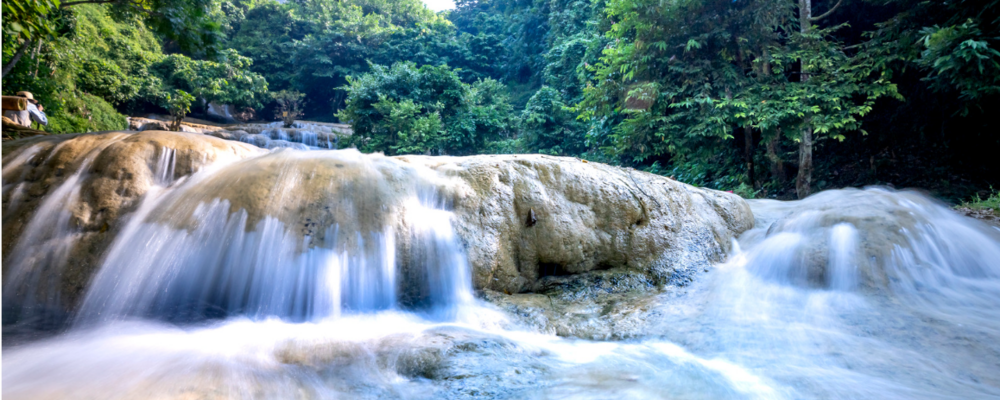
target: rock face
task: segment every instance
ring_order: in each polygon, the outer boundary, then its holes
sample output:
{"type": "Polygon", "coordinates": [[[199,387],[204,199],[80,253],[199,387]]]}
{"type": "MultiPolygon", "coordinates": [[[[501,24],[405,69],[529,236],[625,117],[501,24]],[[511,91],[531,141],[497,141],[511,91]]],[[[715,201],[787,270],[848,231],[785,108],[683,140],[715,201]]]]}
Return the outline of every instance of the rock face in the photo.
{"type": "Polygon", "coordinates": [[[399,157],[404,161],[427,166],[459,181],[454,185],[456,224],[474,267],[475,286],[510,293],[534,290],[538,279],[552,275],[566,275],[613,268],[625,268],[649,273],[654,280],[661,282],[671,277],[676,270],[705,266],[722,258],[732,237],[752,227],[752,215],[745,201],[735,195],[692,187],[657,175],[569,158],[534,155],[461,157],[399,157]]]}
{"type": "MultiPolygon", "coordinates": [[[[121,227],[125,214],[134,209],[158,179],[173,179],[183,177],[215,163],[228,162],[262,153],[260,149],[249,145],[190,133],[153,131],[139,133],[115,132],[95,134],[55,135],[5,142],[3,146],[3,252],[4,296],[13,296],[8,285],[12,264],[33,265],[35,277],[28,279],[27,285],[34,286],[43,281],[54,281],[42,286],[45,291],[57,290],[57,293],[41,293],[42,297],[61,299],[60,303],[75,304],[96,268],[116,229],[121,227]]],[[[18,290],[30,290],[29,286],[18,290]]]]}
{"type": "Polygon", "coordinates": [[[246,210],[248,231],[266,216],[275,218],[303,238],[303,246],[318,245],[324,226],[336,225],[342,230],[371,230],[380,225],[392,226],[398,234],[396,259],[406,280],[406,266],[414,245],[408,242],[413,198],[429,197],[453,210],[452,226],[467,252],[475,287],[505,294],[544,290],[544,279],[612,269],[640,274],[649,285],[660,285],[688,271],[722,259],[733,237],[753,226],[753,218],[746,202],[735,195],[693,187],[656,175],[568,158],[531,155],[444,157],[363,155],[352,150],[326,151],[262,150],[246,144],[193,133],[147,131],[51,136],[3,143],[3,243],[5,298],[12,265],[32,265],[33,278],[13,277],[24,281],[23,292],[58,275],[61,280],[41,296],[58,299],[63,308],[72,309],[111,241],[129,215],[145,198],[198,171],[172,205],[148,214],[148,220],[184,228],[200,223],[194,216],[198,205],[216,198],[229,202],[232,211],[246,210]]]}
{"type": "MultiPolygon", "coordinates": [[[[136,117],[129,117],[129,130],[138,131],[170,131],[171,121],[159,119],[136,117]]],[[[180,124],[181,132],[202,133],[207,134],[211,132],[219,131],[224,129],[224,127],[192,123],[185,121],[180,124]]]]}

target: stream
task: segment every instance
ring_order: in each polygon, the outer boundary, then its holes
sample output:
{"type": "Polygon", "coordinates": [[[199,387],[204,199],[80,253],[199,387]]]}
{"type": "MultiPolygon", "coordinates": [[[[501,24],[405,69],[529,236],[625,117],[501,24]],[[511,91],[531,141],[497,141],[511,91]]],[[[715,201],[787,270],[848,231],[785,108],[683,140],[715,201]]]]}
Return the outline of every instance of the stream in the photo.
{"type": "MultiPolygon", "coordinates": [[[[461,399],[465,398],[556,399],[817,399],[836,398],[887,399],[1000,398],[1000,229],[960,216],[922,193],[879,188],[830,190],[799,201],[750,200],[757,225],[740,236],[726,260],[694,276],[693,283],[656,290],[643,336],[621,341],[592,341],[538,333],[474,293],[464,250],[451,227],[448,206],[431,188],[434,177],[417,170],[396,200],[410,222],[408,251],[417,253],[404,271],[396,264],[397,234],[375,217],[360,196],[382,196],[373,188],[335,205],[343,215],[359,215],[355,220],[310,230],[305,243],[277,218],[230,211],[230,206],[198,191],[207,181],[225,179],[225,167],[172,182],[172,155],[164,151],[159,186],[146,196],[112,245],[68,327],[55,334],[31,335],[5,324],[2,379],[4,399],[117,399],[342,398],[461,399]]],[[[16,265],[5,279],[4,304],[20,285],[36,285],[46,279],[16,265]]],[[[11,260],[61,256],[59,240],[18,248],[11,260]]],[[[56,204],[42,204],[52,210],[30,230],[72,233],[56,204]]],[[[72,177],[51,201],[74,196],[72,177]]]]}

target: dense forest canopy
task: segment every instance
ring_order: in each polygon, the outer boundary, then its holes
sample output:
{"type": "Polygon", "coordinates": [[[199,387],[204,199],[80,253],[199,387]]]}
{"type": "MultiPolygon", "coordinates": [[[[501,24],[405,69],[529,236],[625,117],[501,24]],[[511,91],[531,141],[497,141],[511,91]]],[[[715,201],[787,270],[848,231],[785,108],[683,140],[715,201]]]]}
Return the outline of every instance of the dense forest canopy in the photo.
{"type": "Polygon", "coordinates": [[[279,98],[302,95],[304,119],[353,123],[353,147],[390,154],[451,154],[531,152],[580,157],[664,174],[689,183],[750,195],[789,198],[832,187],[884,184],[924,187],[946,198],[963,199],[1000,182],[1000,138],[989,104],[1000,104],[1000,1],[830,0],[458,0],[456,9],[434,14],[418,0],[116,0],[85,1],[27,0],[3,3],[3,94],[31,90],[50,114],[49,132],[74,132],[125,128],[125,115],[168,111],[170,99],[187,92],[196,98],[192,112],[204,113],[208,103],[228,104],[262,118],[274,117],[279,98]]]}

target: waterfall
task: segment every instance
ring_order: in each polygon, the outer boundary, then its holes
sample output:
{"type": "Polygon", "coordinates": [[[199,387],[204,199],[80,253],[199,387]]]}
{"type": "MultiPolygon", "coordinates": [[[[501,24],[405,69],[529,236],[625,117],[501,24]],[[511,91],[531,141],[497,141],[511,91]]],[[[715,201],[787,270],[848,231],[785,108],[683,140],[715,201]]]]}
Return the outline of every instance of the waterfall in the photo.
{"type": "MultiPolygon", "coordinates": [[[[10,256],[4,260],[3,311],[3,321],[5,325],[17,322],[22,324],[50,328],[60,325],[67,316],[61,297],[62,277],[70,261],[70,253],[82,234],[72,218],[71,208],[76,206],[81,194],[81,182],[100,151],[118,141],[121,137],[111,137],[100,143],[86,155],[74,171],[45,196],[29,221],[22,236],[13,248],[10,256]]],[[[14,190],[3,222],[7,222],[8,214],[19,210],[20,183],[14,190]]],[[[28,161],[38,152],[36,147],[27,150],[5,167],[9,168],[28,161]]],[[[4,176],[4,187],[6,192],[8,176],[4,176]]]]}
{"type": "MultiPolygon", "coordinates": [[[[728,259],[656,288],[619,290],[622,277],[608,270],[545,277],[538,293],[474,293],[468,233],[453,212],[462,196],[447,169],[433,170],[411,159],[362,154],[353,150],[302,151],[284,148],[192,169],[186,152],[160,145],[147,153],[149,187],[117,226],[106,231],[110,244],[75,308],[60,297],[62,277],[78,267],[71,250],[86,243],[72,211],[87,194],[84,184],[97,168],[90,157],[51,185],[43,198],[27,203],[22,177],[4,175],[5,225],[29,204],[35,210],[5,263],[3,398],[360,398],[367,399],[554,398],[917,399],[1000,398],[1000,229],[961,216],[922,193],[875,188],[825,191],[800,201],[751,200],[756,226],[736,239],[728,259]],[[538,326],[585,326],[600,323],[623,330],[641,327],[640,334],[620,342],[556,336],[538,326]],[[7,325],[45,319],[49,335],[9,335],[7,325]],[[520,300],[509,307],[482,301],[491,297],[520,300]],[[563,316],[550,313],[559,302],[568,303],[563,316]]],[[[312,136],[300,127],[276,133],[310,146],[332,136],[312,136]]],[[[37,149],[26,149],[4,166],[36,163],[37,149]]],[[[285,140],[262,132],[241,138],[276,143],[285,140]]],[[[497,246],[520,246],[516,237],[497,246]]]]}
{"type": "MultiPolygon", "coordinates": [[[[339,215],[358,220],[348,221],[303,219],[301,226],[292,226],[278,215],[251,216],[248,211],[200,190],[207,182],[218,179],[239,179],[242,168],[279,158],[276,168],[286,174],[313,175],[313,170],[300,170],[295,161],[302,156],[320,164],[350,165],[359,171],[374,168],[364,156],[348,151],[308,156],[285,152],[274,153],[227,168],[194,175],[187,182],[148,195],[136,214],[117,236],[87,292],[78,315],[79,324],[139,317],[175,321],[244,316],[255,318],[277,317],[295,321],[314,321],[350,313],[397,309],[403,300],[437,311],[471,301],[471,278],[463,250],[451,228],[451,215],[432,187],[418,180],[426,171],[407,170],[418,179],[379,200],[380,215],[361,215],[373,209],[370,204],[355,204],[355,192],[339,191],[323,194],[330,206],[339,207],[339,215]],[[402,284],[397,253],[406,251],[410,279],[402,284]],[[193,203],[192,215],[173,215],[167,211],[193,203]],[[396,238],[405,235],[410,250],[401,249],[396,238]],[[417,294],[413,299],[401,299],[402,293],[417,294]]],[[[386,178],[376,171],[350,183],[381,193],[388,193],[386,178]]],[[[276,181],[270,197],[295,196],[307,183],[293,179],[284,183],[276,181]]],[[[157,177],[167,172],[172,150],[165,149],[157,166],[157,177]]],[[[279,210],[284,204],[272,203],[279,210]]]]}
{"type": "Polygon", "coordinates": [[[729,260],[691,288],[688,295],[674,298],[662,310],[664,318],[651,331],[665,333],[665,337],[708,359],[721,358],[770,377],[792,398],[861,398],[872,399],[989,398],[1000,396],[1000,381],[995,373],[1000,357],[1000,253],[1000,229],[962,216],[921,193],[873,188],[825,191],[799,201],[751,200],[757,227],[744,233],[729,260]]]}

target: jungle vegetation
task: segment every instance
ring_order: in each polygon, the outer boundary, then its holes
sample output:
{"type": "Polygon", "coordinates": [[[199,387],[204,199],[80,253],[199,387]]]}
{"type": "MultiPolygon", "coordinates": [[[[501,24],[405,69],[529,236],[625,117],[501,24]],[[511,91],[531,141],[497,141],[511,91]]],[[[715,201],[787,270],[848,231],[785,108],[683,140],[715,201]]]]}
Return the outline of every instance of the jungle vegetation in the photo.
{"type": "Polygon", "coordinates": [[[875,184],[922,187],[955,201],[990,194],[980,189],[1000,185],[1000,134],[989,104],[1000,104],[1000,0],[956,0],[947,2],[916,0],[457,0],[457,9],[435,13],[416,0],[85,0],[28,0],[3,3],[3,93],[31,90],[48,108],[51,132],[73,132],[124,128],[124,114],[169,111],[174,93],[191,93],[195,115],[210,101],[254,110],[257,116],[279,116],[291,97],[303,119],[350,122],[356,131],[351,144],[363,151],[391,154],[467,154],[529,152],[578,157],[666,175],[691,184],[736,191],[745,196],[795,198],[826,188],[875,184]]]}

